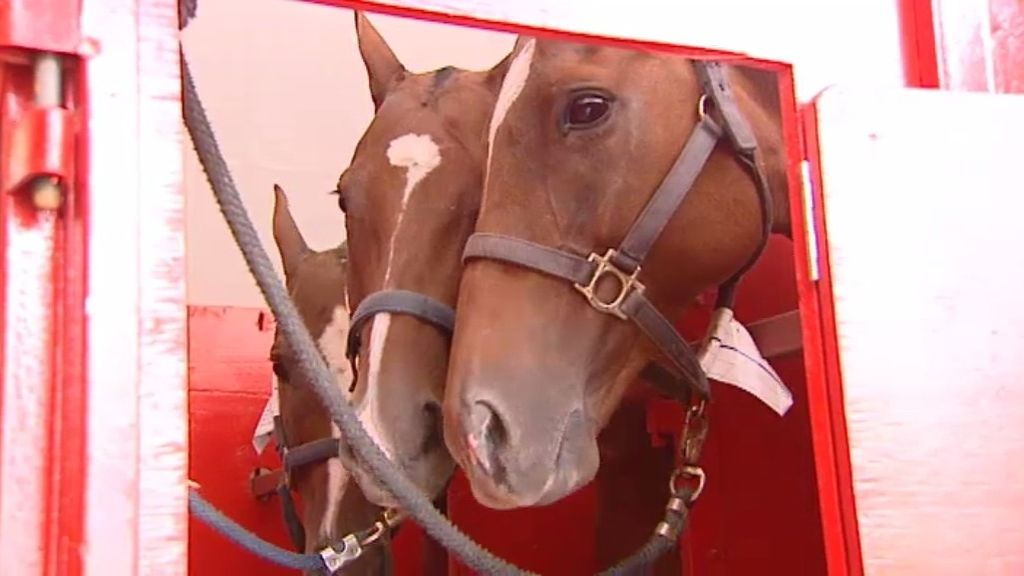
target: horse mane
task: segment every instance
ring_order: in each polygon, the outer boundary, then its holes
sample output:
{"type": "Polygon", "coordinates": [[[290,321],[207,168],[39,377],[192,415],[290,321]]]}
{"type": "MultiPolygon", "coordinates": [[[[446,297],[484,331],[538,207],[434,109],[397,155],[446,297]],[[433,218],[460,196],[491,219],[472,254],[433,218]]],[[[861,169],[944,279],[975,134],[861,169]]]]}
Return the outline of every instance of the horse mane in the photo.
{"type": "Polygon", "coordinates": [[[773,71],[747,65],[730,65],[731,70],[745,85],[751,89],[751,93],[769,116],[773,118],[781,118],[781,101],[778,82],[778,74],[773,71]]]}

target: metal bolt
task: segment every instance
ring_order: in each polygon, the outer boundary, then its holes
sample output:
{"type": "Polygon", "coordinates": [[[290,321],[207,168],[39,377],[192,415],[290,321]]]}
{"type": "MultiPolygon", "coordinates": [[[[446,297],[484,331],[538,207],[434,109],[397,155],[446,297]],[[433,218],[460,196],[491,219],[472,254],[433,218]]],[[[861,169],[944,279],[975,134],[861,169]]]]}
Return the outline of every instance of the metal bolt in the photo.
{"type": "Polygon", "coordinates": [[[32,184],[31,189],[31,195],[32,201],[35,207],[40,210],[56,210],[60,208],[63,202],[63,191],[58,178],[49,176],[36,179],[32,184]]]}

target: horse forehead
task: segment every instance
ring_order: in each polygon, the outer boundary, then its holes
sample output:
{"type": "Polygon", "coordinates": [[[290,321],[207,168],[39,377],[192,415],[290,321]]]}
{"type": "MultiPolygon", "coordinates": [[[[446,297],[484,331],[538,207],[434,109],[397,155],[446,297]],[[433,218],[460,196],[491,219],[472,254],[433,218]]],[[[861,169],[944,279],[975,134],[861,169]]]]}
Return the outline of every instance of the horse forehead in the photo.
{"type": "Polygon", "coordinates": [[[386,154],[388,161],[393,167],[406,169],[405,197],[409,194],[424,177],[440,165],[442,159],[441,150],[434,137],[428,133],[409,132],[394,138],[390,141],[386,150],[386,154]]]}
{"type": "Polygon", "coordinates": [[[389,96],[389,100],[393,98],[398,105],[382,113],[398,116],[412,115],[428,117],[432,114],[437,117],[459,113],[459,109],[453,109],[450,104],[470,106],[486,105],[486,73],[478,71],[470,71],[448,66],[430,73],[411,75],[395,87],[389,96]]]}

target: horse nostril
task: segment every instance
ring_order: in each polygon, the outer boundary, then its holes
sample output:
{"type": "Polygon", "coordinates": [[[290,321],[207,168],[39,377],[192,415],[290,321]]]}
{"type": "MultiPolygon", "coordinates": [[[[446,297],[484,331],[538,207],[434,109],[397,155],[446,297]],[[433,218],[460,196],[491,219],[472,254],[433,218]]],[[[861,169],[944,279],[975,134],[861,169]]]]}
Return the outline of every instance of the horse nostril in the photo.
{"type": "Polygon", "coordinates": [[[477,401],[473,404],[469,414],[468,431],[467,439],[471,454],[480,467],[488,474],[493,476],[499,472],[500,465],[498,456],[507,443],[507,429],[495,410],[489,403],[477,401]]]}
{"type": "Polygon", "coordinates": [[[442,411],[441,407],[438,403],[431,401],[424,405],[423,409],[425,422],[426,431],[421,452],[424,453],[435,447],[443,446],[443,434],[442,411]]]}

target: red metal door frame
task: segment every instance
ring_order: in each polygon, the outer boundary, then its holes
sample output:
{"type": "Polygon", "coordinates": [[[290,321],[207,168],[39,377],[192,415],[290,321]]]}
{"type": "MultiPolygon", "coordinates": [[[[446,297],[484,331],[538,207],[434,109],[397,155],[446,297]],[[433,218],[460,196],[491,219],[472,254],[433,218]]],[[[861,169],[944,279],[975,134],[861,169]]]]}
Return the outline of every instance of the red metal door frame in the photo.
{"type": "Polygon", "coordinates": [[[1005,93],[1024,93],[1024,4],[1017,0],[901,0],[900,7],[905,63],[908,86],[915,87],[1005,93]]]}

